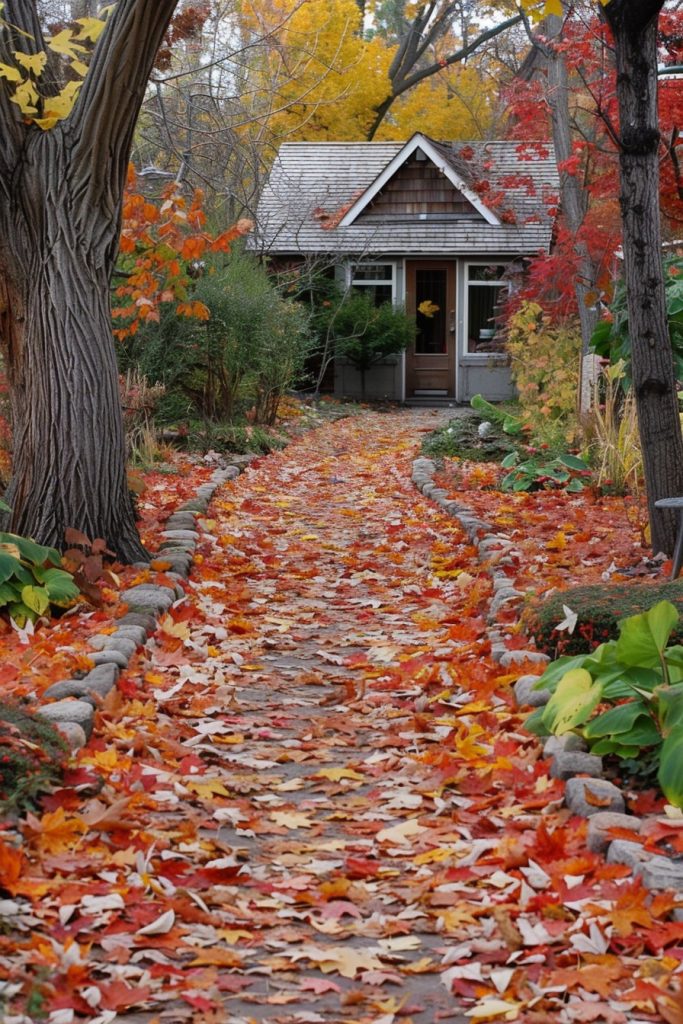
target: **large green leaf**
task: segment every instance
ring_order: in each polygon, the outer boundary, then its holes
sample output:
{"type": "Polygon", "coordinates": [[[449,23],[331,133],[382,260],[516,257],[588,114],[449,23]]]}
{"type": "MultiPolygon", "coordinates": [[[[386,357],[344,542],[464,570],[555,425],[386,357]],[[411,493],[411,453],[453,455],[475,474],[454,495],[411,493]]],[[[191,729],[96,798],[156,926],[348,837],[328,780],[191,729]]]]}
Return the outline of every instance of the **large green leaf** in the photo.
{"type": "Polygon", "coordinates": [[[638,718],[644,715],[649,720],[649,716],[646,705],[640,700],[634,700],[628,703],[617,706],[599,715],[586,726],[584,733],[585,739],[591,739],[610,736],[628,732],[634,725],[638,718]]]}
{"type": "Polygon", "coordinates": [[[50,601],[60,606],[67,605],[79,596],[80,591],[71,574],[58,568],[51,568],[44,570],[35,570],[35,576],[45,585],[50,601]]]}
{"type": "Polygon", "coordinates": [[[587,658],[584,654],[575,656],[565,655],[550,663],[540,677],[534,687],[536,689],[549,689],[552,691],[566,674],[573,669],[586,667],[587,658]]]}
{"type": "Polygon", "coordinates": [[[16,575],[17,567],[21,567],[19,561],[12,555],[4,551],[0,551],[0,583],[4,583],[16,575]]]}
{"type": "Polygon", "coordinates": [[[541,737],[545,737],[549,735],[549,731],[543,721],[543,714],[546,708],[543,706],[535,709],[524,721],[524,727],[528,732],[541,737]]]}
{"type": "Polygon", "coordinates": [[[663,683],[663,674],[661,668],[644,668],[637,666],[624,667],[619,666],[599,675],[604,687],[604,696],[606,700],[616,700],[632,697],[634,692],[645,691],[652,693],[656,687],[663,683]]]}
{"type": "Polygon", "coordinates": [[[24,586],[21,592],[21,599],[25,605],[39,616],[43,615],[49,608],[50,602],[47,590],[44,587],[24,586]]]}
{"type": "Polygon", "coordinates": [[[555,735],[562,735],[586,721],[600,702],[602,695],[602,684],[598,681],[593,681],[589,673],[583,669],[574,669],[566,674],[558,685],[551,699],[546,706],[542,721],[555,735]]]}
{"type": "Polygon", "coordinates": [[[40,545],[29,539],[9,533],[0,533],[0,544],[13,544],[19,549],[22,558],[35,566],[43,565],[47,563],[57,566],[61,564],[61,558],[58,552],[54,549],[40,545]]]}
{"type": "Polygon", "coordinates": [[[585,461],[579,457],[571,454],[561,454],[556,458],[559,462],[571,469],[582,471],[586,470],[589,468],[585,461]]]}
{"type": "Polygon", "coordinates": [[[658,774],[659,785],[670,804],[679,808],[683,807],[683,725],[679,725],[671,731],[664,741],[660,751],[660,764],[658,774]]]}
{"type": "Polygon", "coordinates": [[[627,665],[654,666],[660,662],[660,656],[666,645],[673,629],[679,621],[679,613],[675,606],[667,601],[661,601],[644,613],[626,618],[619,623],[620,635],[616,643],[617,658],[627,665]]]}
{"type": "Polygon", "coordinates": [[[3,606],[20,599],[20,587],[16,586],[11,581],[0,583],[0,606],[3,606]]]}
{"type": "Polygon", "coordinates": [[[672,686],[663,686],[657,689],[655,693],[658,719],[664,735],[668,735],[671,730],[679,726],[683,726],[683,683],[678,683],[672,686]]]}

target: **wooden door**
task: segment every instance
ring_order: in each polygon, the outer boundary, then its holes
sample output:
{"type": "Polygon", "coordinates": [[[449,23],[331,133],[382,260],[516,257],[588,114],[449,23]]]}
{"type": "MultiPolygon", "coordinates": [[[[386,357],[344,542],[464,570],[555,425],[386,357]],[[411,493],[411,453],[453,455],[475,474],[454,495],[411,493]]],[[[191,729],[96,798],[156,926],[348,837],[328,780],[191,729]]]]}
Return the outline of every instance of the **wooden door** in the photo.
{"type": "Polygon", "coordinates": [[[406,397],[453,397],[455,393],[455,323],[455,295],[456,267],[453,261],[408,261],[406,265],[406,310],[416,318],[417,334],[415,342],[406,352],[406,397]]]}

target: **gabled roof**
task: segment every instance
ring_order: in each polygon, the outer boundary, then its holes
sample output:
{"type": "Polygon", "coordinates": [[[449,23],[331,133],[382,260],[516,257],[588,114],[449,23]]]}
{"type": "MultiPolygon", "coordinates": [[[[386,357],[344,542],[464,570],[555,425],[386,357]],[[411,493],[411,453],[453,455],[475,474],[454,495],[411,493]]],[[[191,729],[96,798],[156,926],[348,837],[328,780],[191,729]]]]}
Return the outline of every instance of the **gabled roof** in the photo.
{"type": "Polygon", "coordinates": [[[507,141],[438,143],[419,133],[408,142],[286,143],[281,147],[258,205],[256,233],[252,244],[273,254],[434,255],[529,255],[549,247],[552,225],[547,206],[558,190],[558,175],[552,148],[546,144],[507,141]],[[423,218],[408,215],[383,222],[380,217],[366,215],[393,177],[420,149],[472,205],[472,218],[461,215],[456,219],[423,218]]]}
{"type": "Polygon", "coordinates": [[[396,174],[409,158],[419,150],[444,174],[455,188],[466,197],[479,214],[490,224],[500,224],[499,219],[480,199],[474,191],[470,189],[453,165],[450,154],[421,133],[416,133],[396,154],[385,168],[346,213],[340,222],[340,228],[352,225],[358,217],[396,174]]]}

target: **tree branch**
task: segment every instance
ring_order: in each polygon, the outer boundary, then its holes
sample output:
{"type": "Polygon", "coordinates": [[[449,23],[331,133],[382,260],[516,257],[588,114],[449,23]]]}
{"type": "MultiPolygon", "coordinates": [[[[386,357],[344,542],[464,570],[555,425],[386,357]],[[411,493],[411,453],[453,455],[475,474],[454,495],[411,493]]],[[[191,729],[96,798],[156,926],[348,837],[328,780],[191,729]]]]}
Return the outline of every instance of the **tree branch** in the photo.
{"type": "Polygon", "coordinates": [[[157,51],[179,0],[119,0],[95,49],[83,87],[65,126],[74,141],[73,157],[84,169],[83,180],[89,202],[104,202],[108,208],[114,209],[122,197],[133,133],[157,51]]]}
{"type": "Polygon", "coordinates": [[[397,98],[420,82],[444,69],[444,67],[463,61],[485,43],[523,21],[522,14],[517,14],[483,32],[471,42],[441,61],[435,62],[405,77],[401,81],[397,80],[392,81],[392,92],[376,109],[377,113],[374,121],[368,133],[368,139],[372,140],[387,113],[397,98]]]}

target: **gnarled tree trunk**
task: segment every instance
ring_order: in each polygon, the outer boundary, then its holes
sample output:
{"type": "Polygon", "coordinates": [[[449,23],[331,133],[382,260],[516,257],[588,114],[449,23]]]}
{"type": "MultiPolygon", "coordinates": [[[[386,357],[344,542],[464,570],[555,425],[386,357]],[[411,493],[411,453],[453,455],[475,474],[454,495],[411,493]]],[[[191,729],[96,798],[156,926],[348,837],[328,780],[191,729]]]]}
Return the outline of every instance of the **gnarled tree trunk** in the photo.
{"type": "MultiPolygon", "coordinates": [[[[5,143],[0,159],[0,336],[10,389],[14,436],[12,477],[6,499],[11,508],[9,528],[60,548],[67,526],[104,539],[123,560],[132,561],[144,555],[127,486],[125,442],[110,312],[110,281],[117,253],[124,185],[132,135],[156,51],[178,0],[119,0],[95,49],[83,88],[70,115],[48,132],[24,121],[16,105],[10,102],[5,80],[0,84],[0,132],[5,143]]],[[[44,49],[34,1],[7,0],[0,44],[0,59],[11,65],[13,51],[38,52],[44,49]]]]}

